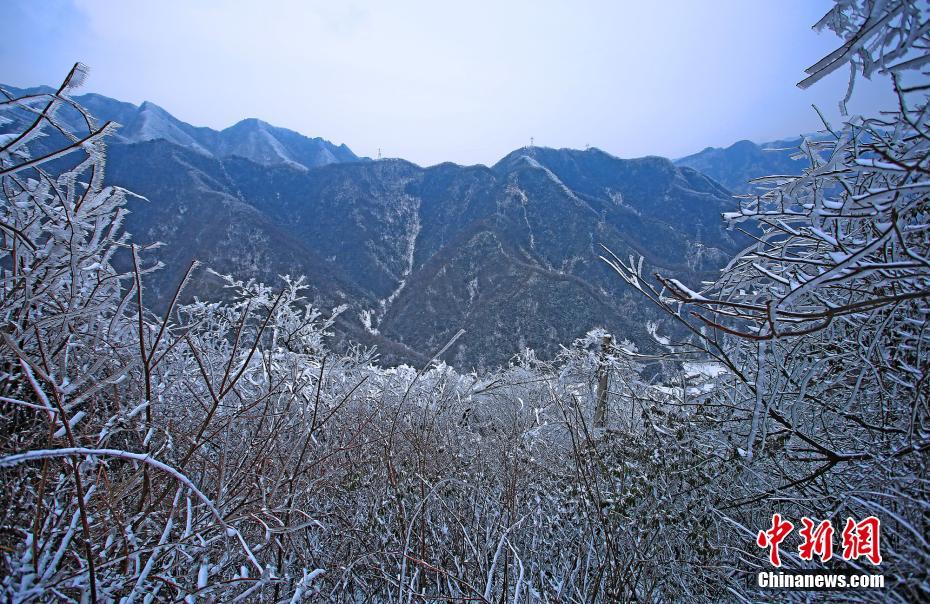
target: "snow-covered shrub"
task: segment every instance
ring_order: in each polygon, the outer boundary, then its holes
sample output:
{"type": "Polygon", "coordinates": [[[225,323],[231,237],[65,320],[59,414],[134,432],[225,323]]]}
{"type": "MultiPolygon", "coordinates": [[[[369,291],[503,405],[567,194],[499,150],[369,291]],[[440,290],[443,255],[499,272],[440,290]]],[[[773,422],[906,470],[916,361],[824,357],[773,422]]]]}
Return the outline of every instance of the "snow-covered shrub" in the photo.
{"type": "Polygon", "coordinates": [[[583,602],[621,598],[676,598],[688,593],[711,593],[702,577],[663,572],[689,536],[653,539],[688,508],[667,505],[669,488],[693,453],[679,445],[688,424],[667,406],[668,397],[642,377],[640,359],[627,343],[603,349],[604,332],[593,332],[547,363],[526,350],[510,367],[478,376],[461,374],[440,362],[421,368],[379,368],[368,350],[337,354],[328,347],[327,334],[339,309],[326,313],[306,303],[302,278],[283,277],[275,287],[225,276],[228,293],[222,300],[181,303],[184,285],[199,267],[192,265],[163,316],[156,316],[142,305],[146,274],[159,267],[119,229],[128,192],[104,184],[105,135],[114,125],[100,126],[69,98],[85,71],[78,65],[57,93],[4,99],[0,200],[2,309],[5,327],[0,332],[0,482],[2,486],[2,591],[7,601],[297,601],[321,598],[339,601],[446,599],[583,602]],[[81,114],[86,131],[69,131],[60,112],[81,114]],[[602,427],[592,425],[597,399],[610,406],[602,427]]]}
{"type": "MultiPolygon", "coordinates": [[[[913,601],[929,598],[927,570],[930,566],[927,471],[930,460],[930,355],[930,178],[930,126],[927,79],[930,10],[925,3],[842,0],[818,23],[843,37],[845,44],[808,70],[805,87],[842,65],[851,67],[850,94],[855,78],[880,73],[889,76],[898,98],[898,108],[875,117],[850,116],[840,128],[825,123],[823,132],[804,140],[798,152],[811,164],[800,177],[775,176],[758,180],[765,192],[743,198],[740,210],[724,217],[734,228],[748,222],[757,242],[731,261],[717,282],[697,292],[676,281],[659,277],[659,285],[650,285],[634,262],[611,257],[607,261],[631,284],[692,330],[696,344],[727,367],[730,385],[693,404],[716,409],[719,440],[739,453],[732,472],[745,478],[733,487],[720,511],[720,526],[733,528],[730,541],[750,543],[756,529],[768,523],[772,512],[840,521],[844,516],[882,517],[884,574],[894,578],[895,590],[872,595],[883,600],[913,601]]],[[[806,565],[792,556],[791,566],[806,565]]],[[[715,431],[712,417],[706,429],[715,431]]]]}

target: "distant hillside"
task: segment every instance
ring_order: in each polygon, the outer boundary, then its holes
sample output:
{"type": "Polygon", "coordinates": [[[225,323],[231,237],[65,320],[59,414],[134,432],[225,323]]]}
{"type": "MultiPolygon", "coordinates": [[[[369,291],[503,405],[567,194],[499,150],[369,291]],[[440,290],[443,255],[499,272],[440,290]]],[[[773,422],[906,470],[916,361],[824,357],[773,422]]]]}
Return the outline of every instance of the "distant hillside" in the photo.
{"type": "Polygon", "coordinates": [[[804,159],[791,159],[792,155],[798,152],[802,139],[797,138],[760,144],[746,140],[740,141],[726,148],[717,148],[709,147],[698,153],[676,160],[675,165],[691,167],[712,178],[734,193],[741,194],[752,192],[753,188],[749,180],[769,175],[798,175],[807,164],[804,159]]]}

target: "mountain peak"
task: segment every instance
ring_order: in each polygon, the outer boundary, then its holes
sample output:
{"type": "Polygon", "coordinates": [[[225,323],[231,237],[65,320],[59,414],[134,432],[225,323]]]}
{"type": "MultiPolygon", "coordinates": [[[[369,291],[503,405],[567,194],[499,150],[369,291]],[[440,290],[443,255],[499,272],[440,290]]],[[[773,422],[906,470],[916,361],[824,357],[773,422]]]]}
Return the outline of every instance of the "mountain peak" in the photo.
{"type": "Polygon", "coordinates": [[[756,191],[755,186],[750,183],[751,179],[770,174],[799,174],[803,164],[790,158],[795,152],[800,140],[794,141],[782,141],[773,147],[773,143],[758,144],[748,140],[740,140],[725,148],[709,147],[695,154],[678,159],[674,164],[692,168],[712,178],[732,192],[740,194],[756,191]]]}
{"type": "Polygon", "coordinates": [[[120,133],[122,138],[132,142],[145,141],[163,139],[183,147],[191,148],[202,154],[211,155],[210,151],[192,136],[193,127],[177,119],[161,107],[149,101],[144,101],[139,107],[134,117],[120,133]]]}
{"type": "Polygon", "coordinates": [[[169,112],[160,106],[150,101],[146,100],[140,104],[138,109],[140,113],[141,112],[155,113],[157,114],[175,119],[169,112]]]}
{"type": "Polygon", "coordinates": [[[220,132],[226,132],[240,130],[252,130],[259,129],[264,130],[276,127],[264,121],[254,117],[252,118],[245,118],[228,127],[220,132]]]}
{"type": "MultiPolygon", "coordinates": [[[[322,138],[310,138],[291,130],[275,126],[256,118],[246,118],[220,131],[205,127],[197,127],[178,119],[162,107],[147,99],[137,106],[97,94],[90,93],[74,97],[76,101],[89,109],[91,114],[101,122],[113,120],[123,126],[114,140],[130,143],[162,139],[179,146],[191,149],[202,155],[220,158],[238,156],[263,165],[284,165],[303,170],[335,163],[360,161],[358,157],[344,144],[337,146],[322,138]]],[[[55,92],[46,86],[26,89],[4,86],[12,92],[55,92]]]]}
{"type": "Polygon", "coordinates": [[[611,170],[623,165],[654,164],[664,172],[670,173],[675,171],[674,165],[667,158],[654,156],[630,159],[622,159],[595,147],[584,149],[531,146],[516,149],[497,162],[491,169],[501,174],[528,165],[535,168],[543,168],[560,175],[564,173],[574,173],[586,170],[611,170]]]}

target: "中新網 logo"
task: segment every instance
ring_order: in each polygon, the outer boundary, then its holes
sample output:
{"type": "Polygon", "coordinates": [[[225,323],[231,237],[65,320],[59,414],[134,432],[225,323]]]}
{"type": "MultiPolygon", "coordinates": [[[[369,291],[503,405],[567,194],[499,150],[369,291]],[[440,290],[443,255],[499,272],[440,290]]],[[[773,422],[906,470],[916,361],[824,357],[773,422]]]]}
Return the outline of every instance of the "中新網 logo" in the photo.
{"type": "MultiPolygon", "coordinates": [[[[880,520],[874,516],[870,516],[858,522],[848,517],[841,536],[842,551],[841,555],[844,560],[856,560],[863,557],[874,565],[879,565],[882,561],[880,549],[880,520]]],[[[798,548],[799,556],[802,560],[812,560],[815,555],[824,563],[833,557],[833,541],[834,529],[830,520],[824,520],[818,523],[810,518],[801,517],[802,526],[799,531],[802,541],[798,548]]],[[[780,567],[779,546],[795,527],[793,523],[782,518],[780,514],[774,513],[772,519],[772,527],[758,533],[756,543],[761,548],[769,548],[769,559],[773,566],[780,567]]]]}

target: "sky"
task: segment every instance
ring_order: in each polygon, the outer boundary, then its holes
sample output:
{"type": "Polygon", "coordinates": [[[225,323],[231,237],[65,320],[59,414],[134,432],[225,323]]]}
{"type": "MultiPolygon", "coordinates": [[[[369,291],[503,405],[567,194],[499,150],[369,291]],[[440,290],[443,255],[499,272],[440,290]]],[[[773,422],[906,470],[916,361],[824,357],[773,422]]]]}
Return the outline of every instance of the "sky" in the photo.
{"type": "MultiPolygon", "coordinates": [[[[804,92],[795,86],[807,68],[840,44],[832,32],[815,33],[810,27],[831,7],[829,0],[668,0],[663,2],[619,0],[374,1],[328,0],[209,1],[205,0],[3,0],[0,4],[4,43],[0,45],[0,82],[15,86],[58,85],[76,60],[91,66],[86,89],[137,104],[148,99],[189,124],[223,129],[249,116],[348,146],[359,155],[401,157],[425,166],[443,162],[490,164],[533,139],[537,146],[585,148],[589,144],[621,157],[660,155],[674,158],[747,138],[762,143],[820,129],[815,104],[833,121],[840,121],[837,103],[845,93],[849,72],[837,72],[804,92]]],[[[869,114],[894,105],[887,82],[859,82],[849,111],[869,114]]]]}

